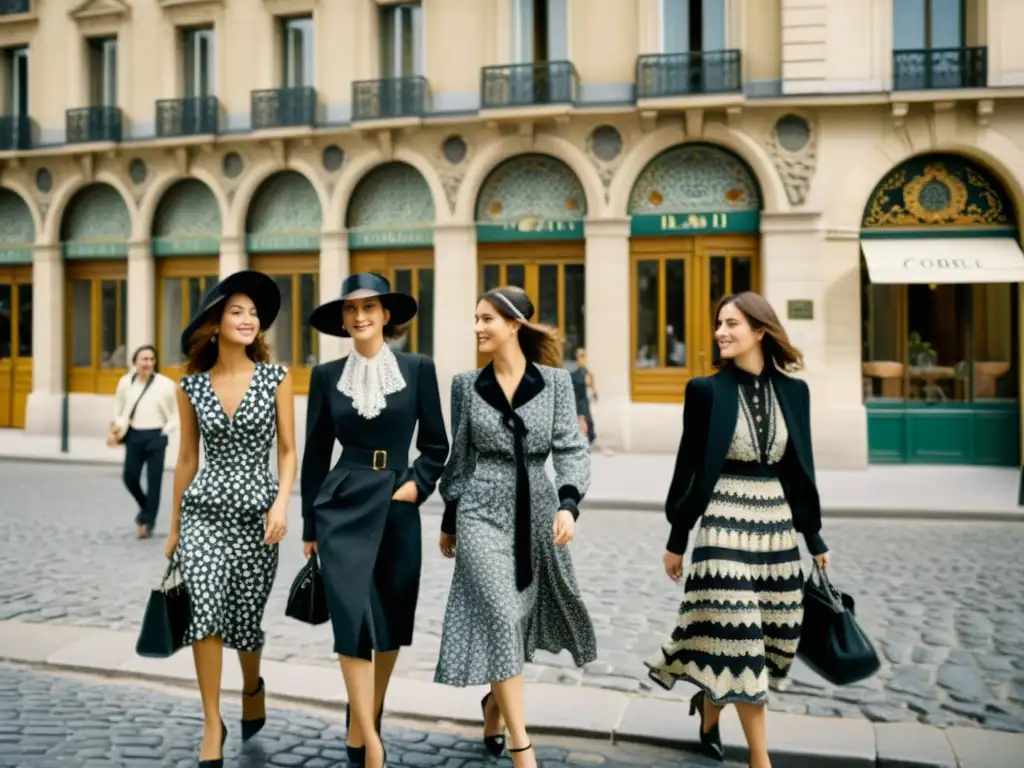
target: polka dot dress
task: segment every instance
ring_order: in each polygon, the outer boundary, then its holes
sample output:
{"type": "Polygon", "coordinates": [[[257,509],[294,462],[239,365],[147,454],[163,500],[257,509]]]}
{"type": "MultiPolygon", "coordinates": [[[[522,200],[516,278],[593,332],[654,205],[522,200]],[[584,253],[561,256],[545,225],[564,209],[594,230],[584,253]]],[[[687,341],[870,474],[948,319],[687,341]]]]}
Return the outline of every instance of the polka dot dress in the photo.
{"type": "Polygon", "coordinates": [[[260,651],[264,642],[262,618],[278,566],[278,545],[263,545],[266,515],[277,496],[278,484],[270,469],[270,451],[276,436],[276,389],[287,373],[283,366],[258,363],[251,382],[233,417],[229,418],[211,386],[208,372],[185,377],[180,382],[194,409],[204,445],[205,463],[182,496],[178,556],[192,603],[192,621],[186,637],[190,643],[212,636],[222,636],[224,646],[242,651],[260,651]]]}

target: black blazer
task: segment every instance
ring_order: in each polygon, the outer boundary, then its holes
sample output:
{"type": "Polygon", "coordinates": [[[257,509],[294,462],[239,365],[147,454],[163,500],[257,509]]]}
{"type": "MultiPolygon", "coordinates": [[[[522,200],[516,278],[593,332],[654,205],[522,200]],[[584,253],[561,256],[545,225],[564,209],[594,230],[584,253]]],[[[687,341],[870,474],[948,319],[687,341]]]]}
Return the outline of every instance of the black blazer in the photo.
{"type": "MultiPolygon", "coordinates": [[[[739,404],[739,383],[732,366],[727,366],[715,375],[691,379],[686,386],[682,436],[665,508],[667,518],[672,527],[667,550],[682,555],[686,549],[690,530],[705,511],[720,475],[736,428],[739,404]]],[[[820,501],[815,480],[811,438],[809,390],[805,382],[791,377],[773,368],[771,378],[789,433],[789,439],[779,467],[780,481],[793,515],[795,529],[804,535],[809,551],[814,555],[829,551],[820,535],[821,521],[820,501]]]]}

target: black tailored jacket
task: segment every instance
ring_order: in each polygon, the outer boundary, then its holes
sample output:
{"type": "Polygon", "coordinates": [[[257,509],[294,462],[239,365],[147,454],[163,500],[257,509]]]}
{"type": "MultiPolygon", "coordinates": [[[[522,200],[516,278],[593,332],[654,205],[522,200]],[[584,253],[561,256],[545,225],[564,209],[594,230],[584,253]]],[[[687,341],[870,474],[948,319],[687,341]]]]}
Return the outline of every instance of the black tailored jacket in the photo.
{"type": "MultiPolygon", "coordinates": [[[[682,436],[665,506],[666,516],[672,527],[667,549],[676,554],[684,554],[690,531],[706,509],[720,475],[736,428],[739,404],[739,381],[733,367],[727,366],[715,375],[691,379],[686,386],[682,436]]],[[[792,513],[795,529],[804,535],[809,551],[815,555],[829,551],[821,535],[821,507],[815,479],[811,439],[809,390],[805,382],[772,368],[771,379],[789,434],[789,439],[779,466],[779,479],[792,513]]]]}

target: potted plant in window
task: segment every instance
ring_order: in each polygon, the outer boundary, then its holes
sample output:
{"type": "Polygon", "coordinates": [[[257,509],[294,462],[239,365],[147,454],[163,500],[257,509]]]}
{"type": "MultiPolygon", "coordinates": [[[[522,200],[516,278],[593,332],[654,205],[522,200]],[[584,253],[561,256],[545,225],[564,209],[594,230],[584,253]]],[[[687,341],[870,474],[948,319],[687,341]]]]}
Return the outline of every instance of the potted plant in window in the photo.
{"type": "Polygon", "coordinates": [[[937,366],[938,361],[938,356],[936,351],[932,347],[930,343],[922,340],[921,335],[917,332],[911,332],[909,339],[909,362],[911,367],[916,368],[924,368],[937,366]]]}

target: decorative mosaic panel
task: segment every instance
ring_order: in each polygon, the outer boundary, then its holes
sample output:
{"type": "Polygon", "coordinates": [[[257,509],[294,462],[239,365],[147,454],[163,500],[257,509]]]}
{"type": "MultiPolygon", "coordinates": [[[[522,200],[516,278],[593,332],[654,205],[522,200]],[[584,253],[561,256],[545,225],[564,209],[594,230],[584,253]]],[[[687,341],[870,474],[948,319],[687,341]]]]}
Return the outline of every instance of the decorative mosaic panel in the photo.
{"type": "Polygon", "coordinates": [[[709,145],[686,144],[671,148],[652,160],[638,178],[629,197],[628,213],[645,215],[675,213],[691,213],[729,211],[755,211],[761,209],[761,198],[758,185],[751,171],[743,161],[728,151],[709,145]]]}
{"type": "Polygon", "coordinates": [[[418,170],[407,164],[395,162],[374,168],[358,184],[349,206],[347,227],[352,228],[401,228],[433,226],[435,219],[434,203],[429,186],[418,170]]]}
{"type": "Polygon", "coordinates": [[[124,201],[118,191],[109,185],[100,183],[88,186],[78,192],[70,202],[64,214],[61,230],[61,239],[65,242],[87,243],[92,242],[125,242],[130,238],[131,230],[130,216],[124,201]]]}
{"type": "Polygon", "coordinates": [[[197,179],[187,179],[176,183],[165,192],[158,206],[154,220],[152,233],[154,237],[166,237],[184,235],[201,235],[219,237],[222,230],[222,225],[219,207],[214,195],[207,185],[197,179]]]}
{"type": "Polygon", "coordinates": [[[247,234],[320,233],[322,214],[318,197],[311,183],[302,175],[293,171],[284,171],[267,178],[257,191],[251,203],[247,218],[247,234]]]}
{"type": "Polygon", "coordinates": [[[874,190],[866,208],[862,225],[864,229],[887,228],[957,227],[1016,228],[1016,219],[1011,199],[999,181],[988,171],[962,157],[953,155],[925,155],[908,160],[891,171],[874,190]]]}
{"type": "Polygon", "coordinates": [[[582,185],[572,170],[561,161],[546,155],[531,154],[517,156],[506,161],[493,170],[484,182],[477,201],[476,219],[478,223],[489,224],[519,222],[533,218],[544,220],[582,220],[586,215],[586,198],[582,185]]]}
{"type": "Polygon", "coordinates": [[[31,214],[24,200],[16,193],[8,189],[0,188],[0,247],[19,246],[31,247],[34,243],[35,237],[34,225],[31,214]]]}

